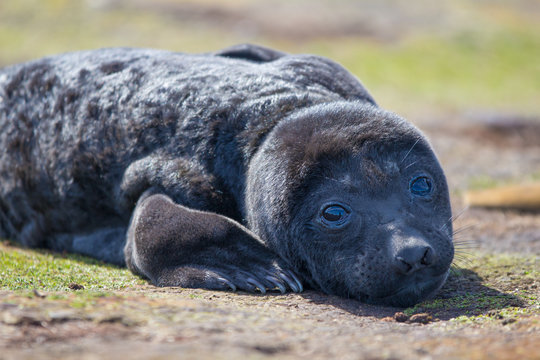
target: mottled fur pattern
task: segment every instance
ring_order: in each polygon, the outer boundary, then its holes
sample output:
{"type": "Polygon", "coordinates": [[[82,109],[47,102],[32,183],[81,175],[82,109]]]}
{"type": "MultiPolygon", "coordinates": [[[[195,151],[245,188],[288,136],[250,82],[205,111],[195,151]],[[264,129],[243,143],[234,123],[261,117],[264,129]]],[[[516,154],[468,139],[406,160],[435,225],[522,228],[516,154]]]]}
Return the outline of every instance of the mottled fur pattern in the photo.
{"type": "Polygon", "coordinates": [[[262,47],[243,45],[208,54],[192,55],[163,51],[120,48],[80,52],[51,57],[0,69],[0,176],[0,235],[30,246],[77,252],[128,267],[159,285],[249,290],[273,288],[302,291],[298,277],[314,288],[375,303],[409,304],[433,293],[443,282],[452,258],[450,210],[445,179],[428,143],[416,128],[393,114],[379,109],[362,85],[342,67],[328,59],[309,55],[289,55],[262,47]],[[358,211],[358,222],[339,236],[317,226],[313,219],[320,215],[318,205],[331,189],[347,194],[351,208],[358,211]],[[419,241],[437,253],[437,262],[411,276],[395,273],[392,267],[413,234],[423,240],[419,241]],[[389,200],[403,184],[399,174],[418,172],[422,163],[422,171],[429,173],[438,192],[420,205],[407,193],[389,200]],[[377,220],[359,208],[360,201],[384,213],[377,220]],[[378,225],[395,222],[409,224],[390,231],[378,225]],[[390,286],[400,293],[394,297],[379,288],[390,286]],[[437,278],[436,282],[419,279],[424,272],[437,278]],[[407,292],[398,283],[411,282],[407,292]],[[381,203],[403,210],[380,208],[381,203]],[[389,280],[373,275],[377,271],[389,280]]]}

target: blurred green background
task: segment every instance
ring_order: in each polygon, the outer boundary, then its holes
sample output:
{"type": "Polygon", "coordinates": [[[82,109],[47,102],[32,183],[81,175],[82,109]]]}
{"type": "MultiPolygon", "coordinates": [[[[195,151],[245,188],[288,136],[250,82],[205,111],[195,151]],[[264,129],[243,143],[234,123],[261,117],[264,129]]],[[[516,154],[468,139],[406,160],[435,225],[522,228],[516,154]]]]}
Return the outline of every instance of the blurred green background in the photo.
{"type": "Polygon", "coordinates": [[[456,114],[473,109],[509,112],[536,117],[540,112],[540,0],[424,0],[410,1],[388,0],[277,0],[271,1],[249,0],[158,0],[152,1],[132,0],[0,0],[0,66],[61,52],[113,46],[150,47],[186,52],[212,51],[236,43],[252,42],[294,53],[313,53],[330,57],[342,64],[360,78],[382,106],[409,117],[426,117],[433,113],[456,114]]]}

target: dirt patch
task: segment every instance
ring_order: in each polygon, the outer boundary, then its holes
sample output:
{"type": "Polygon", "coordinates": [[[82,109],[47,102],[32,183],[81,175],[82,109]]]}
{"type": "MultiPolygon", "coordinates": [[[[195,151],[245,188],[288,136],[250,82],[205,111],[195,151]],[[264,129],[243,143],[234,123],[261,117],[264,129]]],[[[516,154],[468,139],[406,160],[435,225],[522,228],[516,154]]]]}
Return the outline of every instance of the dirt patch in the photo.
{"type": "Polygon", "coordinates": [[[540,122],[533,122],[516,120],[508,121],[508,119],[501,118],[494,122],[483,125],[479,125],[471,127],[468,132],[472,138],[476,138],[478,141],[495,146],[511,146],[520,148],[531,147],[540,147],[540,122]]]}
{"type": "MultiPolygon", "coordinates": [[[[467,141],[471,141],[481,148],[486,147],[494,151],[499,151],[506,149],[521,151],[530,148],[536,150],[540,150],[540,117],[531,115],[525,115],[517,113],[503,113],[478,110],[455,115],[447,117],[441,117],[427,121],[420,121],[422,128],[438,139],[443,133],[447,141],[454,142],[457,147],[462,143],[467,141]]],[[[540,170],[537,168],[531,170],[540,170]]]]}
{"type": "Polygon", "coordinates": [[[540,339],[539,287],[535,258],[530,256],[508,257],[485,256],[474,260],[468,270],[455,269],[444,287],[434,299],[407,309],[366,305],[354,300],[309,291],[299,294],[270,293],[266,296],[176,288],[158,288],[148,285],[137,286],[110,294],[102,294],[84,290],[73,290],[69,292],[20,292],[0,291],[0,345],[3,349],[2,359],[25,359],[40,354],[40,358],[117,358],[129,354],[130,358],[168,357],[228,359],[240,356],[252,359],[266,358],[415,359],[424,356],[443,358],[505,359],[516,353],[522,354],[524,359],[533,359],[536,345],[540,339]]]}

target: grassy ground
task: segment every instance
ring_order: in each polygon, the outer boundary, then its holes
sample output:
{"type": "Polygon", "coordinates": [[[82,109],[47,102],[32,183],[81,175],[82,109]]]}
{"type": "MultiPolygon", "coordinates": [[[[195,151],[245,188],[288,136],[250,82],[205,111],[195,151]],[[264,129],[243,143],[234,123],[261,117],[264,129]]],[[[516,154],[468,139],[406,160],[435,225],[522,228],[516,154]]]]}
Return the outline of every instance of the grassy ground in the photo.
{"type": "Polygon", "coordinates": [[[11,290],[37,289],[47,291],[69,291],[71,287],[81,286],[87,290],[117,290],[136,285],[145,283],[143,280],[133,275],[126,268],[120,268],[80,255],[56,253],[43,250],[26,250],[5,246],[10,242],[2,244],[0,252],[0,288],[11,290]]]}

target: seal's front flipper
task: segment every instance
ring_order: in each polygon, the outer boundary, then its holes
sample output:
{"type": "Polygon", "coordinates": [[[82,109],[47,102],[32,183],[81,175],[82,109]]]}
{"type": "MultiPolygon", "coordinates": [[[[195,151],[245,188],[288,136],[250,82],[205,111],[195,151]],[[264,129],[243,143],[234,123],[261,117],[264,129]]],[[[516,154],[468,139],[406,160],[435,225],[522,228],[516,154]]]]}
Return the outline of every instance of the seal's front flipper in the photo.
{"type": "Polygon", "coordinates": [[[127,265],[131,270],[148,278],[157,286],[175,286],[223,290],[238,289],[255,292],[257,289],[264,294],[267,289],[279,289],[282,293],[289,289],[296,292],[302,291],[302,286],[295,275],[287,269],[279,257],[267,248],[248,230],[232,220],[217,214],[193,210],[177,204],[164,194],[141,196],[133,214],[127,236],[125,255],[127,265]]]}

